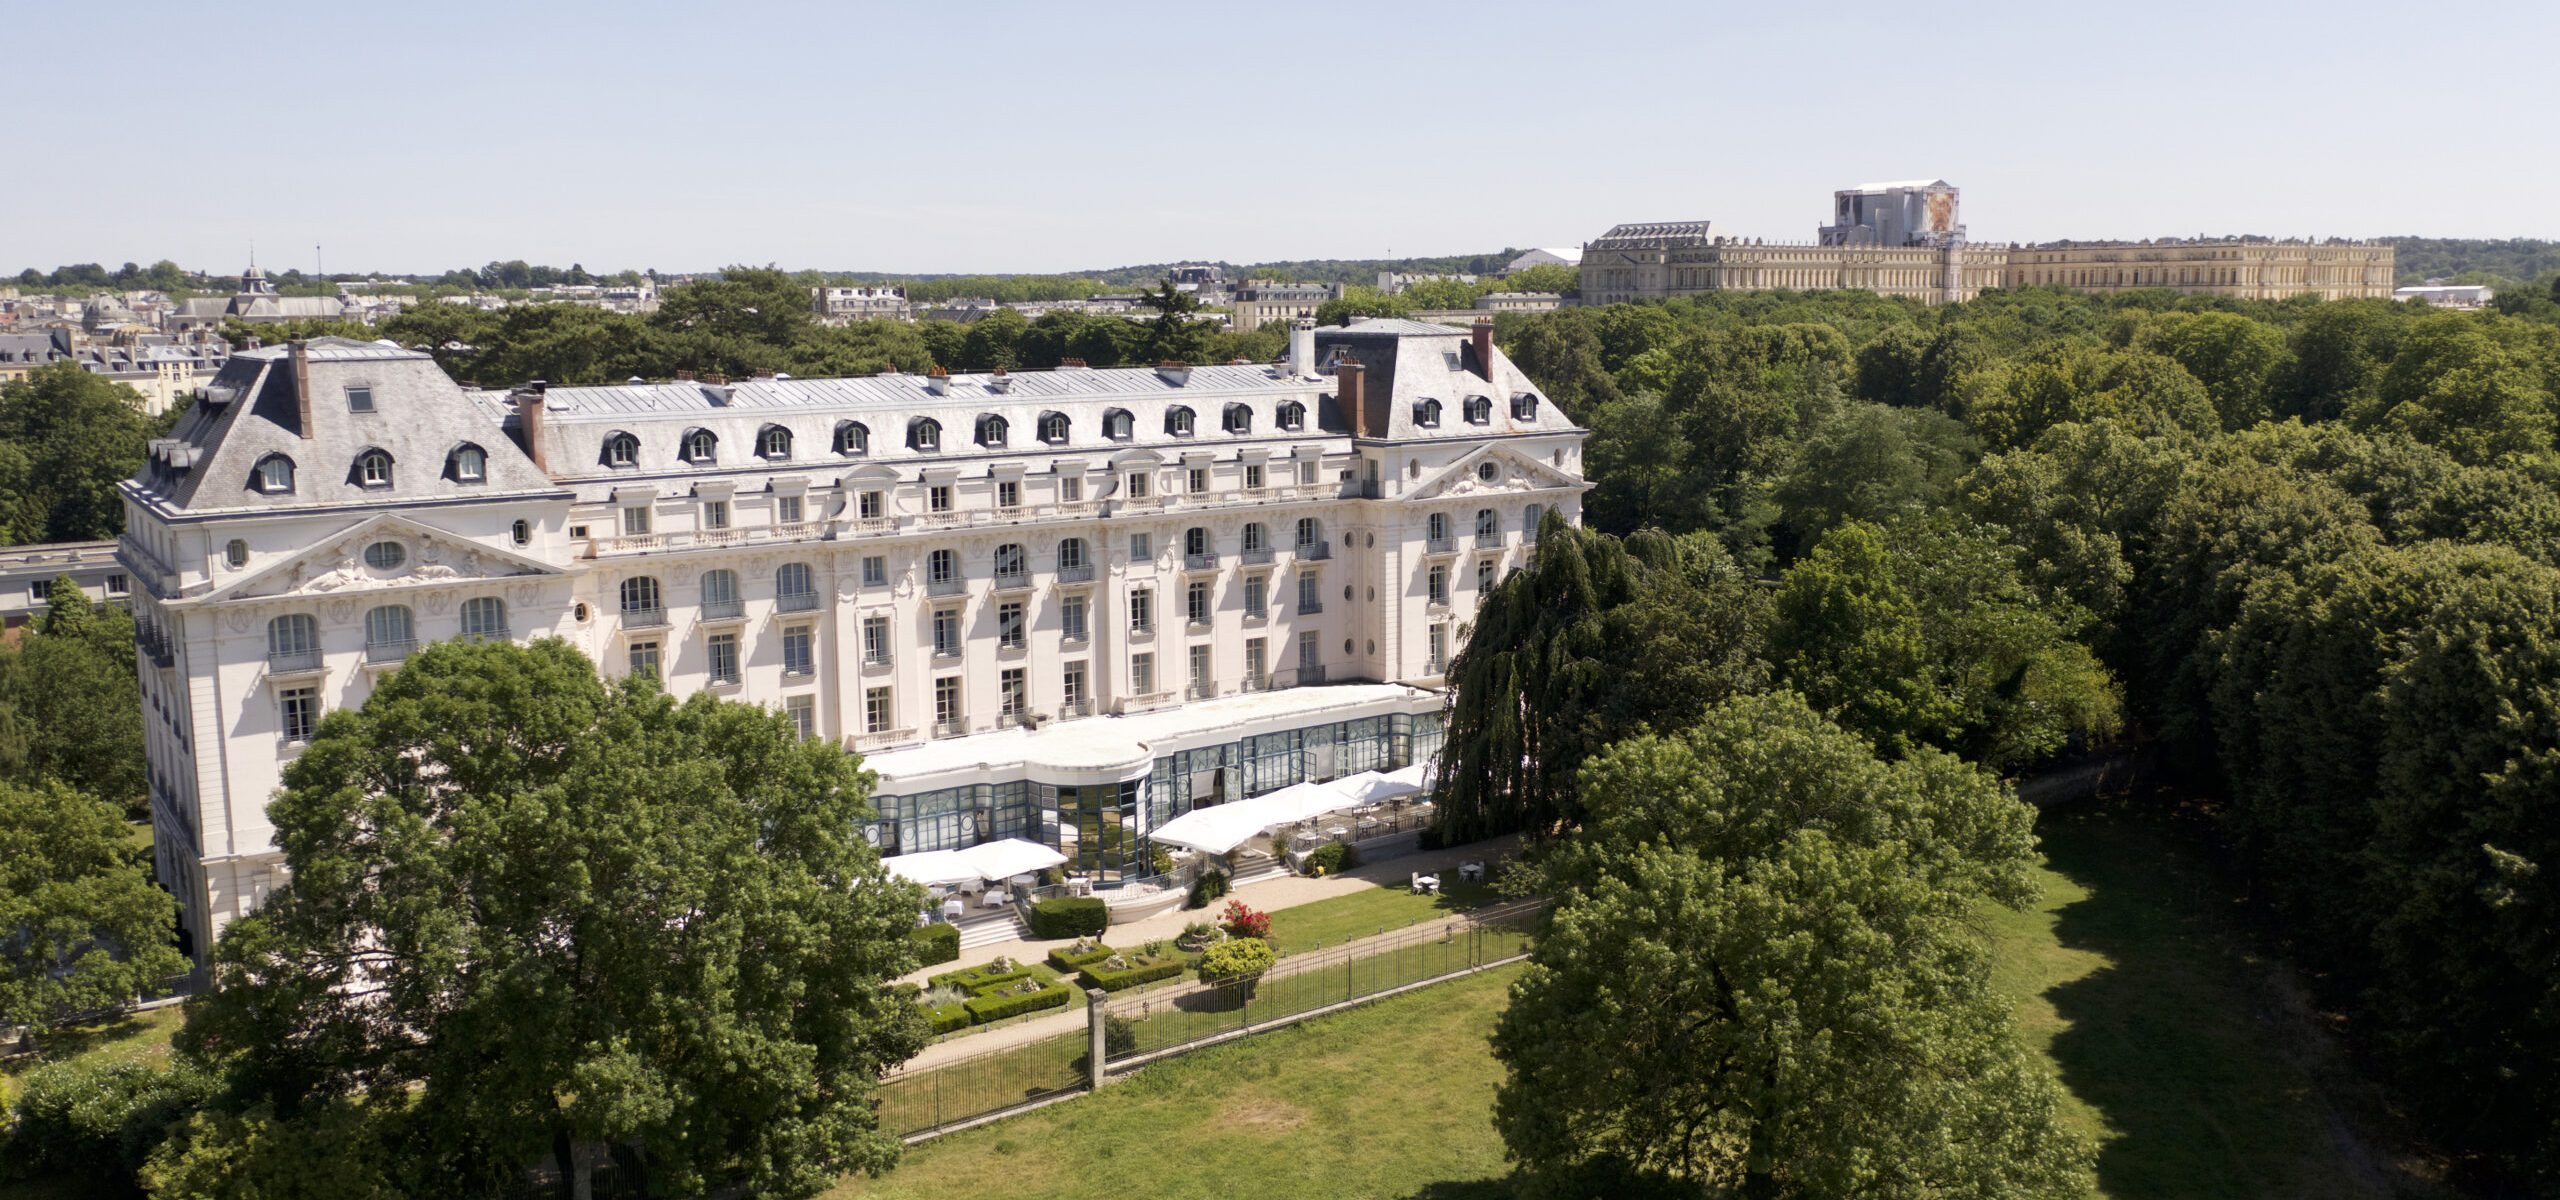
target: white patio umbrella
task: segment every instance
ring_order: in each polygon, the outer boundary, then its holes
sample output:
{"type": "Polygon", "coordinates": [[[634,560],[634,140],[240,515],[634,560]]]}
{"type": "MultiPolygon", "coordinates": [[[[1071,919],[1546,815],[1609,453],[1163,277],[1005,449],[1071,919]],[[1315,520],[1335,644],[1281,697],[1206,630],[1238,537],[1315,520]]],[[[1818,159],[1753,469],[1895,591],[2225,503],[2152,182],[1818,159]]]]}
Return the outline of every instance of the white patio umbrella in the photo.
{"type": "Polygon", "coordinates": [[[883,860],[883,866],[893,874],[930,887],[939,887],[978,880],[984,877],[960,851],[938,850],[895,856],[883,860]]]}
{"type": "Polygon", "coordinates": [[[1056,850],[1019,838],[1008,838],[971,847],[958,853],[983,879],[998,880],[1065,864],[1067,856],[1056,850]]]}

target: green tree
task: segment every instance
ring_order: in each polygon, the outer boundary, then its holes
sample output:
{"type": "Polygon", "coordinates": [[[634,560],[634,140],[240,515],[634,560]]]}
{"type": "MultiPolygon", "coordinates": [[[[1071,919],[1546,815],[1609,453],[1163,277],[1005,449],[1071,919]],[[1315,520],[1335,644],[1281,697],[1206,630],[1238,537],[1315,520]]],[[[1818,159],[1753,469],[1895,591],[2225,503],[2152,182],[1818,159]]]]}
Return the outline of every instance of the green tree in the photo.
{"type": "Polygon", "coordinates": [[[1877,521],[1938,506],[1979,452],[1961,423],[1932,410],[1861,404],[1835,418],[1816,431],[1774,493],[1788,527],[1807,546],[1846,519],[1877,521]]]}
{"type": "Polygon", "coordinates": [[[1890,764],[1788,695],[1729,700],[1686,732],[1616,745],[1583,769],[1593,813],[1581,837],[1558,848],[1544,872],[1557,904],[1492,1039],[1509,1074],[1496,1097],[1495,1120],[1515,1161],[1538,1173],[1609,1159],[1718,1194],[1758,1197],[2084,1196],[2091,1190],[2090,1147],[2058,1124],[2059,1087],[2015,1045],[2007,1001],[1990,990],[1987,949],[1969,921],[1983,903],[2022,907],[2033,898],[2031,812],[1980,771],[1935,752],[1890,764]]]}
{"type": "Polygon", "coordinates": [[[2241,429],[2271,416],[2271,389],[2285,365],[2288,349],[2280,331],[2264,323],[2232,313],[2164,313],[2146,326],[2137,345],[2172,359],[2206,387],[2225,429],[2241,429]]]}
{"type": "Polygon", "coordinates": [[[47,608],[14,646],[0,646],[0,774],[28,781],[53,778],[139,814],[145,804],[147,783],[141,699],[135,663],[133,622],[122,607],[93,605],[70,579],[60,577],[49,587],[47,608]]]}
{"type": "Polygon", "coordinates": [[[735,1171],[757,1195],[812,1195],[848,1169],[886,1169],[899,1144],[878,1126],[870,1099],[878,1073],[923,1045],[922,1018],[881,982],[914,966],[907,936],[922,894],[884,874],[863,830],[869,779],[853,758],[825,742],[801,741],[777,714],[700,695],[680,706],[643,679],[606,684],[578,651],[551,639],[533,644],[439,643],[413,658],[357,708],[329,715],[268,810],[292,877],[259,912],[231,924],[216,951],[215,988],[192,1009],[180,1048],[225,1071],[240,1112],[265,1103],[280,1117],[405,1089],[414,1099],[398,1120],[416,1156],[410,1187],[489,1191],[546,1153],[581,1182],[604,1147],[634,1147],[656,1187],[692,1194],[735,1171]]]}
{"type": "Polygon", "coordinates": [[[1319,325],[1342,325],[1361,317],[1401,317],[1409,315],[1414,308],[1404,297],[1383,292],[1373,288],[1354,285],[1344,288],[1341,295],[1319,306],[1315,318],[1319,325]]]}
{"type": "Polygon", "coordinates": [[[124,1005],[188,968],[174,946],[176,908],[173,898],[151,882],[145,852],[134,843],[117,807],[54,782],[31,786],[0,781],[0,927],[14,932],[0,947],[0,1024],[46,1026],[76,1015],[124,1005]]]}
{"type": "Polygon", "coordinates": [[[122,502],[115,486],[140,470],[154,423],[142,412],[141,397],[131,389],[97,376],[68,361],[44,365],[0,384],[0,538],[14,544],[112,539],[122,531],[122,502]]]}
{"type": "Polygon", "coordinates": [[[1197,364],[1206,359],[1215,323],[1199,315],[1201,305],[1195,294],[1177,289],[1168,280],[1145,298],[1144,305],[1157,314],[1146,324],[1142,353],[1146,362],[1174,361],[1197,364]]]}
{"type": "Polygon", "coordinates": [[[1578,294],[1579,274],[1577,266],[1558,263],[1542,263],[1505,275],[1499,282],[1499,290],[1508,292],[1578,294]]]}

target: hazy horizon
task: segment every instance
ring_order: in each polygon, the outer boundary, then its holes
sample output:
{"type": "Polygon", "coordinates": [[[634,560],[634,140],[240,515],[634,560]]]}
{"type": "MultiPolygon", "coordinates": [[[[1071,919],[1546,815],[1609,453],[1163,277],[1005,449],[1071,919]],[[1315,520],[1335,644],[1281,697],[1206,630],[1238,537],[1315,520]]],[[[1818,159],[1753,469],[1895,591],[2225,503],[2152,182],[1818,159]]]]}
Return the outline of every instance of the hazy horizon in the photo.
{"type": "Polygon", "coordinates": [[[1868,19],[1665,4],[1309,6],[1280,15],[1168,5],[869,10],[794,1],[703,11],[661,3],[537,8],[461,0],[425,17],[287,2],[248,22],[166,3],[17,13],[19,129],[84,151],[66,163],[123,158],[113,187],[10,188],[0,201],[0,266],[171,261],[220,273],[247,263],[312,271],[315,242],[333,272],[431,273],[498,260],[677,273],[768,261],[792,269],[952,274],[1069,272],[1136,263],[1418,257],[1580,244],[1620,221],[1708,218],[1730,236],[1808,241],[1837,188],[1875,179],[1945,178],[1961,187],[1971,237],[1997,243],[2214,234],[2554,238],[2560,215],[2530,199],[2560,190],[2560,161],[2513,134],[2560,95],[2536,53],[2560,33],[2560,9],[2456,4],[2422,27],[2374,4],[2157,4],[2134,23],[2068,5],[1938,5],[1925,29],[1887,9],[1868,19]]]}

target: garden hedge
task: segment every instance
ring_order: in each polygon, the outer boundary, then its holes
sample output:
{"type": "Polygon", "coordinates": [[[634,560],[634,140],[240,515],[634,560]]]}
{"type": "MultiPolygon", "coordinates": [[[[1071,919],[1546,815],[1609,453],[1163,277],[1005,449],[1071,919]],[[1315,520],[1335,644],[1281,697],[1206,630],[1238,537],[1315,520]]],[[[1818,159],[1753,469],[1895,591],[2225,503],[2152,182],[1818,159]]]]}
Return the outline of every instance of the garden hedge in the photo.
{"type": "Polygon", "coordinates": [[[1003,992],[977,996],[965,1002],[965,1007],[973,1020],[982,1025],[1020,1014],[1052,1008],[1064,1008],[1074,994],[1065,985],[1049,980],[1042,980],[1040,990],[1032,993],[1003,992]]]}
{"type": "Polygon", "coordinates": [[[1017,962],[1010,970],[1001,972],[990,971],[991,964],[933,976],[928,980],[932,985],[958,987],[976,994],[1036,977],[1027,966],[1017,962]]]}
{"type": "Polygon", "coordinates": [[[920,965],[933,965],[956,960],[960,954],[960,933],[956,926],[938,923],[911,930],[908,936],[918,952],[920,965]]]}
{"type": "Polygon", "coordinates": [[[1097,944],[1090,950],[1080,954],[1073,952],[1072,947],[1062,947],[1047,951],[1046,960],[1052,968],[1062,973],[1072,973],[1082,967],[1108,959],[1118,952],[1106,945],[1097,944]]]}
{"type": "Polygon", "coordinates": [[[1179,956],[1165,956],[1160,958],[1135,960],[1130,967],[1117,971],[1109,970],[1098,962],[1084,967],[1080,975],[1086,986],[1112,992],[1179,975],[1188,967],[1187,961],[1179,956]]]}
{"type": "Polygon", "coordinates": [[[1045,939],[1096,936],[1108,926],[1108,909],[1103,899],[1090,897],[1060,897],[1034,902],[1028,913],[1029,923],[1035,936],[1045,939]]]}
{"type": "Polygon", "coordinates": [[[1189,892],[1187,907],[1196,908],[1205,907],[1209,902],[1225,896],[1229,892],[1230,883],[1226,873],[1215,871],[1203,871],[1196,879],[1189,892]]]}
{"type": "Polygon", "coordinates": [[[932,1032],[938,1035],[949,1033],[969,1027],[973,1022],[973,1017],[963,1003],[953,1003],[933,1007],[926,1010],[932,1032]]]}

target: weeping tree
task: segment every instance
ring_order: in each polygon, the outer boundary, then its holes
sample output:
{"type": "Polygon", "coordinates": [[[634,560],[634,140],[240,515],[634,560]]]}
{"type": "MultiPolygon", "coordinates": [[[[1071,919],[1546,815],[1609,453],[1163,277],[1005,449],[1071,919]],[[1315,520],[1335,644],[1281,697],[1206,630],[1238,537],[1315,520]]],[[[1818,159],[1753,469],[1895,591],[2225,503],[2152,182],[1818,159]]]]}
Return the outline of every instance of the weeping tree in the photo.
{"type": "Polygon", "coordinates": [[[1541,527],[1537,558],[1489,592],[1451,669],[1451,704],[1437,793],[1440,835],[1454,843],[1523,830],[1542,833],[1573,826],[1582,818],[1575,776],[1585,758],[1618,739],[1650,729],[1680,728],[1715,701],[1764,686],[1765,669],[1758,653],[1768,605],[1712,535],[1642,532],[1623,539],[1579,529],[1552,512],[1541,527]]]}

